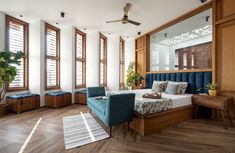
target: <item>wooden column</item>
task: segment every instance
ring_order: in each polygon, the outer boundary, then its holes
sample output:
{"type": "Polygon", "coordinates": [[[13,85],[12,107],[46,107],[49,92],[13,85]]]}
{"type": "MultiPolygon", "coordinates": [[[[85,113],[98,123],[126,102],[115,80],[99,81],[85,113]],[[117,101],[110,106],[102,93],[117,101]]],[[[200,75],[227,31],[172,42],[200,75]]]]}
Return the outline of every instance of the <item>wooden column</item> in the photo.
{"type": "MultiPolygon", "coordinates": [[[[145,73],[149,71],[149,54],[150,40],[150,36],[151,35],[148,34],[144,35],[140,37],[135,40],[135,56],[136,68],[136,72],[145,78],[145,73]]],[[[145,81],[142,82],[145,87],[145,81]]]]}
{"type": "MultiPolygon", "coordinates": [[[[214,41],[213,48],[213,81],[215,81],[219,83],[221,87],[221,93],[222,95],[231,96],[235,99],[235,1],[233,0],[213,0],[213,26],[214,30],[213,35],[213,43],[214,41]]],[[[230,108],[230,112],[235,118],[235,104],[234,101],[230,108]]]]}

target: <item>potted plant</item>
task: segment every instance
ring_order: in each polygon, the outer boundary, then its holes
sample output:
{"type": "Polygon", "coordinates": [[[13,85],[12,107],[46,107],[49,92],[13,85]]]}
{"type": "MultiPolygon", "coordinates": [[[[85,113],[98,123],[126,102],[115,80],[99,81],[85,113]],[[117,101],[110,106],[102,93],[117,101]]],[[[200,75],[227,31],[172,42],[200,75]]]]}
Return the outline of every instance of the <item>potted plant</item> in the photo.
{"type": "Polygon", "coordinates": [[[208,90],[208,94],[211,96],[216,96],[218,91],[219,87],[218,83],[208,83],[208,86],[207,84],[205,88],[201,88],[196,91],[199,91],[203,89],[207,89],[208,90]]]}
{"type": "Polygon", "coordinates": [[[206,87],[208,90],[209,95],[212,96],[216,96],[219,88],[219,85],[216,83],[209,83],[206,87]]]}
{"type": "Polygon", "coordinates": [[[8,50],[4,49],[5,50],[0,51],[0,104],[5,104],[6,102],[6,90],[7,84],[12,82],[17,74],[17,70],[16,65],[20,65],[20,60],[24,55],[24,53],[20,51],[19,52],[13,53],[8,50]]]}
{"type": "Polygon", "coordinates": [[[133,85],[134,87],[137,80],[138,82],[138,79],[141,80],[141,76],[137,73],[135,71],[135,62],[130,62],[129,67],[128,65],[128,69],[126,75],[126,87],[127,85],[128,89],[132,89],[133,87],[133,85]]]}

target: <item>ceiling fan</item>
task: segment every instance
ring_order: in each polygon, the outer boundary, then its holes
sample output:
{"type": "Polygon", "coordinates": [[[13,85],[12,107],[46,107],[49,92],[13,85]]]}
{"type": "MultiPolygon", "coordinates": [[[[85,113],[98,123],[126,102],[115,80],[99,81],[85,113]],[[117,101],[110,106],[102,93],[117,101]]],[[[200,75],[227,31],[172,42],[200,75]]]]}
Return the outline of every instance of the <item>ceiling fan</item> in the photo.
{"type": "Polygon", "coordinates": [[[118,20],[106,21],[106,23],[109,23],[120,22],[124,24],[130,23],[135,25],[138,26],[141,24],[141,23],[131,20],[128,19],[128,15],[130,10],[132,6],[132,4],[131,3],[127,3],[125,7],[124,8],[124,15],[122,19],[118,20]]]}

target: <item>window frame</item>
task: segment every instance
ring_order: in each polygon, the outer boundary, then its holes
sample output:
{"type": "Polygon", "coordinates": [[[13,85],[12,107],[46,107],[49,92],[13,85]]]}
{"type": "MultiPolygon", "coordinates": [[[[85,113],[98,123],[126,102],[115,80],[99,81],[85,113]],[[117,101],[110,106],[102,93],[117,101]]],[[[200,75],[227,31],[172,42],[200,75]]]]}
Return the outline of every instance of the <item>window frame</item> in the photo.
{"type": "Polygon", "coordinates": [[[45,71],[44,71],[45,73],[45,89],[48,90],[60,89],[60,29],[50,24],[45,22],[45,65],[44,63],[45,69],[44,67],[45,71]],[[51,59],[56,61],[57,62],[56,65],[56,85],[54,86],[47,86],[47,59],[51,59]],[[56,31],[56,56],[48,56],[47,53],[47,29],[51,29],[56,31]]]}
{"type": "Polygon", "coordinates": [[[124,88],[125,86],[125,41],[124,39],[120,37],[119,46],[119,84],[119,88],[124,88]],[[122,74],[122,79],[124,80],[121,80],[121,75],[122,74]],[[122,71],[122,73],[121,73],[120,72],[122,71]]]}
{"type": "Polygon", "coordinates": [[[83,32],[77,29],[75,29],[75,88],[77,89],[81,88],[85,88],[86,86],[86,33],[83,32]],[[77,58],[77,34],[81,35],[83,37],[82,46],[83,44],[82,48],[83,46],[82,51],[82,56],[84,57],[80,58],[77,58]],[[82,85],[77,85],[77,61],[82,62],[82,67],[83,71],[82,74],[83,72],[82,77],[82,85]]]}
{"type": "Polygon", "coordinates": [[[28,23],[21,20],[8,15],[6,15],[5,18],[5,24],[6,28],[5,33],[5,48],[8,49],[10,48],[9,32],[10,26],[10,21],[15,22],[19,24],[23,25],[24,29],[24,54],[23,58],[24,68],[24,76],[23,81],[24,79],[24,83],[23,87],[10,87],[8,82],[6,87],[6,91],[9,92],[20,91],[27,90],[29,89],[28,85],[29,86],[29,52],[29,25],[28,23]]]}
{"type": "Polygon", "coordinates": [[[99,39],[99,85],[101,86],[105,86],[106,88],[107,84],[107,37],[106,37],[101,33],[100,32],[99,39]],[[104,46],[103,44],[104,48],[104,58],[102,61],[101,56],[101,39],[105,40],[104,41],[104,46]],[[103,72],[104,74],[103,73],[104,77],[103,83],[102,85],[100,81],[101,77],[101,63],[105,64],[104,65],[104,70],[103,72]]]}

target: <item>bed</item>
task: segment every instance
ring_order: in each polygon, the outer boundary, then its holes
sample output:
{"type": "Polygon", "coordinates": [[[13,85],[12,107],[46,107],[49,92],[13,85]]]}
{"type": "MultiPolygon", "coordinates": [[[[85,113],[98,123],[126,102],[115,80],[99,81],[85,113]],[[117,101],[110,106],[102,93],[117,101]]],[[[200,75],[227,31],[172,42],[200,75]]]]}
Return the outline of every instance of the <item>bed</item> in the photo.
{"type": "MultiPolygon", "coordinates": [[[[188,82],[188,86],[186,92],[188,94],[178,95],[174,95],[162,94],[162,97],[166,99],[171,99],[172,103],[171,108],[163,109],[155,112],[149,111],[150,112],[144,111],[142,113],[135,108],[135,114],[134,119],[131,123],[131,127],[138,132],[143,135],[154,133],[160,130],[170,126],[175,125],[186,120],[192,119],[193,114],[193,110],[192,99],[193,94],[197,93],[197,89],[202,88],[212,81],[212,73],[209,69],[208,71],[190,72],[186,72],[152,73],[147,73],[145,77],[145,84],[147,89],[145,89],[130,91],[136,93],[136,97],[141,99],[141,96],[145,93],[150,93],[152,85],[154,80],[163,81],[169,80],[179,82],[188,82]]],[[[207,92],[205,89],[200,92],[207,92]]],[[[146,103],[146,98],[142,101],[146,103]]],[[[143,104],[143,108],[146,108],[145,104],[143,104]]],[[[128,92],[126,91],[118,91],[121,92],[128,92]]]]}

